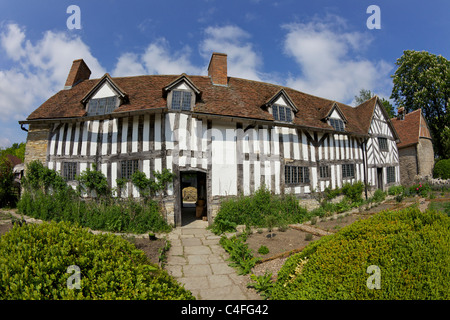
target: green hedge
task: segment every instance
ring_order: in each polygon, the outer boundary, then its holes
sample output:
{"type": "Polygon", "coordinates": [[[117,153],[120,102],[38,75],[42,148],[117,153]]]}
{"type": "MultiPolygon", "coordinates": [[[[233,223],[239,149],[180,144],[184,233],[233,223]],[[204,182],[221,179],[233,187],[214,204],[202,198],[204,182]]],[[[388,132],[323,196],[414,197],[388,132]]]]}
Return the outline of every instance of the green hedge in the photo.
{"type": "Polygon", "coordinates": [[[435,165],[433,171],[433,177],[435,178],[450,179],[450,159],[441,159],[443,160],[439,160],[435,165]]]}
{"type": "Polygon", "coordinates": [[[0,299],[148,299],[194,299],[191,293],[183,288],[166,272],[151,264],[143,252],[130,243],[120,237],[109,234],[95,235],[91,233],[86,229],[66,222],[57,223],[53,222],[39,225],[16,226],[0,238],[0,299]],[[67,287],[67,279],[74,274],[67,273],[67,268],[73,264],[79,267],[81,272],[79,289],[67,287]]]}
{"type": "Polygon", "coordinates": [[[240,196],[227,199],[222,201],[217,215],[214,220],[212,231],[218,234],[230,231],[234,231],[237,225],[244,225],[260,227],[272,227],[281,226],[292,223],[304,222],[312,216],[304,207],[300,206],[299,201],[292,195],[273,195],[264,185],[252,195],[248,196],[240,196]]]}
{"type": "Polygon", "coordinates": [[[368,219],[356,222],[331,236],[324,237],[310,245],[301,252],[288,259],[278,274],[278,278],[272,294],[272,299],[450,299],[450,290],[448,284],[450,280],[450,218],[442,214],[432,211],[421,212],[417,209],[410,208],[400,211],[384,211],[368,219]],[[367,268],[373,264],[381,269],[381,289],[368,289],[366,283],[371,274],[367,273],[367,268]]]}

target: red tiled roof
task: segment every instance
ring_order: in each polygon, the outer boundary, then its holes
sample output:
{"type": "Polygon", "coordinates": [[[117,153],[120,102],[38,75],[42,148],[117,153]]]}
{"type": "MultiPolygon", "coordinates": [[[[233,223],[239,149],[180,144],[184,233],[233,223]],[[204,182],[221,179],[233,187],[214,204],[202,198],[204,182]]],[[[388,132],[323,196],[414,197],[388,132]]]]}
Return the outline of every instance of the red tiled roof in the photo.
{"type": "MultiPolygon", "coordinates": [[[[323,120],[323,115],[327,113],[333,105],[334,101],[314,96],[286,87],[262,82],[230,77],[227,86],[213,85],[209,76],[186,76],[201,92],[200,101],[197,101],[193,111],[198,113],[247,118],[258,120],[273,120],[272,116],[264,107],[265,103],[278,92],[283,89],[298,109],[294,121],[294,125],[332,130],[334,129],[323,120]]],[[[167,104],[163,90],[168,85],[180,77],[180,75],[148,75],[144,76],[124,77],[111,78],[117,86],[127,94],[128,101],[116,109],[113,113],[136,111],[157,108],[165,108],[167,104]]],[[[101,79],[86,80],[67,90],[62,90],[50,98],[28,116],[27,120],[51,119],[81,117],[87,114],[81,101],[101,79]]],[[[373,98],[355,108],[341,103],[336,103],[348,121],[346,125],[346,132],[366,135],[368,131],[376,99],[373,98]]]]}
{"type": "Polygon", "coordinates": [[[409,113],[404,116],[404,120],[400,120],[399,118],[392,118],[391,121],[395,128],[400,138],[401,142],[396,147],[401,148],[406,147],[418,143],[420,137],[431,138],[426,122],[421,113],[421,108],[409,113]]]}

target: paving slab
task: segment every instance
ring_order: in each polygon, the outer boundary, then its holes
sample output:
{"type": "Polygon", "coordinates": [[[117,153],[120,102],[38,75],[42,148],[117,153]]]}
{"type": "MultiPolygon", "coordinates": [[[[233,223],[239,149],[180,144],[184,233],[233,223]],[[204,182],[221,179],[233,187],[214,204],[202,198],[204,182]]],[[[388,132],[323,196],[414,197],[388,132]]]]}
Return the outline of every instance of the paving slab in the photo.
{"type": "Polygon", "coordinates": [[[262,299],[258,294],[247,289],[246,285],[248,281],[247,277],[237,275],[236,270],[230,266],[227,260],[229,256],[227,252],[220,246],[219,242],[221,237],[215,235],[210,231],[206,229],[207,224],[202,221],[196,221],[187,226],[176,228],[168,235],[171,242],[171,248],[167,254],[166,270],[189,290],[200,300],[237,300],[262,299]]]}

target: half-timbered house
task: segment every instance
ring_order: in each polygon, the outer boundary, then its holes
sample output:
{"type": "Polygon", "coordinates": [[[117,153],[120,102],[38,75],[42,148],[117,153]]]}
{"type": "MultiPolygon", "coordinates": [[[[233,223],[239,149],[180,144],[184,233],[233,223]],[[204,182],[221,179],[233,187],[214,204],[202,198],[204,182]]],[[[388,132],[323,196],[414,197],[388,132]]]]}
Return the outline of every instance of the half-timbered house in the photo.
{"type": "MultiPolygon", "coordinates": [[[[111,187],[116,187],[116,178],[129,178],[137,169],[150,176],[154,170],[170,169],[176,176],[168,190],[165,201],[170,223],[182,224],[182,188],[190,185],[198,189],[198,197],[205,199],[208,221],[212,222],[221,197],[242,194],[249,195],[263,184],[276,194],[292,193],[301,198],[309,198],[312,192],[341,186],[345,182],[364,181],[369,191],[399,183],[400,178],[397,146],[398,136],[377,96],[356,107],[314,96],[283,86],[227,76],[227,55],[213,52],[208,69],[208,76],[188,75],[150,75],[127,77],[111,77],[108,73],[99,79],[89,79],[91,72],[82,59],[74,61],[64,88],[45,102],[20,124],[29,124],[25,161],[41,160],[47,167],[59,171],[71,184],[77,174],[94,164],[105,174],[111,187]]],[[[130,183],[121,196],[140,196],[135,187],[130,183]]]]}

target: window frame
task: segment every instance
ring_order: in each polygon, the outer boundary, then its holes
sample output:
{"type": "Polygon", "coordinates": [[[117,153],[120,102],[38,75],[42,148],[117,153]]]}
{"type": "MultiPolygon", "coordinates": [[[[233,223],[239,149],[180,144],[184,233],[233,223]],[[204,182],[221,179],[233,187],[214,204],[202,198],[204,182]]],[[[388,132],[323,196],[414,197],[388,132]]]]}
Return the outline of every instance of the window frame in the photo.
{"type": "Polygon", "coordinates": [[[194,92],[190,91],[191,90],[177,89],[173,89],[171,92],[170,100],[169,105],[169,109],[175,111],[192,111],[192,109],[195,104],[195,97],[194,92]],[[179,99],[174,99],[176,95],[180,94],[179,101],[178,108],[174,108],[174,101],[178,100],[179,99]],[[186,102],[189,101],[189,108],[186,108],[186,102]]]}
{"type": "Polygon", "coordinates": [[[273,104],[272,107],[272,115],[275,121],[285,122],[288,123],[292,123],[293,121],[292,109],[288,106],[281,105],[277,104],[273,104]],[[282,113],[283,115],[284,120],[280,118],[282,113]],[[280,112],[280,110],[283,110],[283,113],[280,112]]]}
{"type": "Polygon", "coordinates": [[[96,98],[90,99],[88,103],[87,110],[87,116],[93,116],[109,114],[113,112],[118,106],[118,97],[116,96],[109,96],[111,97],[96,98]],[[102,109],[99,113],[99,109],[100,105],[102,109]],[[103,102],[102,104],[100,103],[103,102]]]}
{"type": "Polygon", "coordinates": [[[123,179],[130,180],[132,175],[133,174],[138,171],[139,171],[139,160],[135,159],[133,160],[124,160],[120,161],[120,169],[121,167],[120,175],[120,179],[123,179]]]}
{"type": "Polygon", "coordinates": [[[355,178],[355,164],[353,163],[349,164],[342,164],[342,179],[351,179],[355,178]]]}
{"type": "Polygon", "coordinates": [[[304,166],[286,165],[285,166],[285,184],[290,185],[305,185],[310,183],[310,176],[309,167],[304,166]]]}
{"type": "Polygon", "coordinates": [[[320,166],[319,167],[319,179],[329,179],[330,177],[330,167],[327,165],[322,165],[320,166]]]}
{"type": "Polygon", "coordinates": [[[388,152],[389,150],[389,148],[388,139],[384,137],[377,137],[378,142],[379,150],[383,152],[388,152]]]}
{"type": "Polygon", "coordinates": [[[62,162],[62,167],[61,174],[65,181],[75,181],[78,173],[78,167],[76,162],[62,162]]]}
{"type": "Polygon", "coordinates": [[[386,180],[388,184],[391,183],[395,183],[396,181],[396,173],[395,166],[389,166],[391,167],[386,167],[386,180]]]}
{"type": "Polygon", "coordinates": [[[345,132],[345,124],[343,120],[342,119],[334,118],[329,118],[329,125],[333,127],[335,131],[341,132],[345,132]]]}

